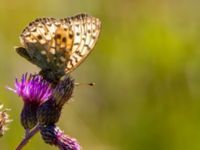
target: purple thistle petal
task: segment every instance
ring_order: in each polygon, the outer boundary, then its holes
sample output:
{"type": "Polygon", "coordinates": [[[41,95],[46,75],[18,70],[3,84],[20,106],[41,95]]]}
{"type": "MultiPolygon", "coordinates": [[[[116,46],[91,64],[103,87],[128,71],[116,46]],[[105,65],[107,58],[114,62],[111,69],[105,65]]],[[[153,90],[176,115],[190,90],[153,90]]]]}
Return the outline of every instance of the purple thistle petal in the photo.
{"type": "Polygon", "coordinates": [[[50,83],[49,83],[45,80],[39,75],[31,75],[33,74],[28,75],[28,73],[24,74],[23,74],[20,81],[17,78],[15,81],[15,89],[7,88],[13,91],[21,97],[24,101],[25,102],[32,103],[36,103],[40,104],[45,102],[52,94],[52,89],[50,83]]]}

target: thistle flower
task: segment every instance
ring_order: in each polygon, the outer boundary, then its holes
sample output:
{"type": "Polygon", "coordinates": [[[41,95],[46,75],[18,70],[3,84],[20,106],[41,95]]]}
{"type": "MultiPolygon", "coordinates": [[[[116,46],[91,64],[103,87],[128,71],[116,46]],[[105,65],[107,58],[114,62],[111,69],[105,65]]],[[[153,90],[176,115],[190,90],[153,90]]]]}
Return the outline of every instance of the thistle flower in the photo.
{"type": "Polygon", "coordinates": [[[81,148],[77,141],[76,140],[76,139],[70,137],[64,134],[64,132],[59,129],[59,128],[54,125],[51,125],[47,126],[41,126],[40,128],[40,132],[42,137],[45,142],[45,143],[59,147],[60,150],[81,150],[81,148]]]}
{"type": "Polygon", "coordinates": [[[24,106],[21,113],[21,120],[22,126],[26,129],[31,129],[37,124],[37,120],[36,113],[39,106],[40,105],[48,100],[49,98],[52,94],[52,89],[50,84],[39,75],[31,75],[33,74],[28,75],[27,73],[22,75],[21,81],[20,81],[17,79],[16,78],[15,85],[15,89],[13,89],[9,88],[21,97],[22,97],[24,104],[24,106]]]}
{"type": "Polygon", "coordinates": [[[70,99],[73,92],[74,86],[74,80],[72,80],[69,76],[65,76],[64,79],[59,81],[59,82],[53,91],[51,98],[49,98],[49,100],[44,103],[40,105],[37,111],[37,118],[39,123],[43,125],[49,125],[54,124],[59,120],[62,108],[65,103],[70,99]]]}
{"type": "Polygon", "coordinates": [[[4,132],[8,130],[7,125],[7,124],[11,122],[12,120],[9,119],[9,116],[6,112],[8,109],[1,110],[3,109],[3,105],[1,104],[0,104],[0,137],[4,135],[6,133],[4,132]]]}
{"type": "Polygon", "coordinates": [[[62,108],[65,103],[71,98],[73,92],[74,86],[74,81],[70,77],[66,75],[63,80],[59,80],[58,83],[53,85],[47,81],[40,75],[33,75],[23,74],[20,81],[16,78],[15,85],[15,89],[7,88],[13,91],[21,97],[22,97],[24,104],[21,114],[21,122],[22,126],[26,129],[26,135],[24,140],[20,143],[18,147],[19,149],[24,146],[27,142],[30,136],[36,133],[40,129],[41,134],[45,142],[52,145],[55,145],[61,149],[59,150],[80,150],[80,147],[76,141],[76,140],[69,137],[65,135],[59,128],[54,125],[59,120],[61,113],[62,108]],[[34,127],[34,129],[30,131],[34,127]]]}

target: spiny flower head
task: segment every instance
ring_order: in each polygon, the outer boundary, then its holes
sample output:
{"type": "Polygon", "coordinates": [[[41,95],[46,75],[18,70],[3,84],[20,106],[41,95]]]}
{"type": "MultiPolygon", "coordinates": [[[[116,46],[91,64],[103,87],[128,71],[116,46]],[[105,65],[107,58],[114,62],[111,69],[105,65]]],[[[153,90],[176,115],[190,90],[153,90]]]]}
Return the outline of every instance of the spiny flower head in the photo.
{"type": "Polygon", "coordinates": [[[1,103],[0,105],[0,137],[4,135],[5,131],[8,130],[7,125],[7,124],[11,122],[12,120],[9,119],[9,116],[6,112],[8,109],[1,110],[3,109],[3,105],[1,103]]]}
{"type": "Polygon", "coordinates": [[[56,104],[56,102],[54,98],[53,100],[52,96],[49,100],[42,104],[38,107],[37,114],[36,113],[37,117],[38,123],[42,125],[47,125],[54,124],[58,122],[61,114],[62,107],[58,107],[56,104]]]}
{"type": "Polygon", "coordinates": [[[70,137],[64,134],[64,132],[59,129],[59,128],[54,125],[51,125],[47,126],[41,126],[40,128],[40,132],[44,141],[45,141],[45,143],[59,147],[60,150],[81,150],[81,148],[76,139],[70,137]]]}
{"type": "Polygon", "coordinates": [[[71,97],[73,93],[74,87],[74,81],[70,76],[66,75],[65,74],[64,79],[60,80],[53,92],[53,96],[56,102],[56,105],[60,107],[62,107],[71,97]]]}
{"type": "Polygon", "coordinates": [[[37,114],[37,118],[39,123],[43,125],[47,125],[54,124],[59,120],[61,114],[61,110],[62,110],[64,104],[70,99],[73,92],[74,86],[74,80],[70,78],[70,77],[66,75],[64,78],[65,79],[60,80],[54,89],[53,92],[52,96],[49,99],[49,100],[44,103],[43,103],[38,107],[37,114]]]}

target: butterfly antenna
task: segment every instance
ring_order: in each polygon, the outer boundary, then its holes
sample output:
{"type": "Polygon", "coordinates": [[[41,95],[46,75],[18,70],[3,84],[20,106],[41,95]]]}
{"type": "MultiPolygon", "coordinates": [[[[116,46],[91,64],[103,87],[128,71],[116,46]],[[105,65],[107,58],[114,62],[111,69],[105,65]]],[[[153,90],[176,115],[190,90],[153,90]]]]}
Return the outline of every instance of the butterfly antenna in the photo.
{"type": "Polygon", "coordinates": [[[75,86],[84,85],[94,86],[96,84],[94,83],[90,82],[92,83],[75,83],[75,86]]]}

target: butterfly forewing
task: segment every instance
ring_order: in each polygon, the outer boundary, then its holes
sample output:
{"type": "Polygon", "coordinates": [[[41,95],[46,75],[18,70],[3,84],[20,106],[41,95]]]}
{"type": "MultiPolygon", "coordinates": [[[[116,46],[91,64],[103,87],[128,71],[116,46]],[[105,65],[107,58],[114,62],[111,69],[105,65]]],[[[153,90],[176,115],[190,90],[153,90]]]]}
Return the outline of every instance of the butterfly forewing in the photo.
{"type": "Polygon", "coordinates": [[[34,58],[34,63],[43,69],[55,69],[62,70],[68,73],[74,70],[88,55],[91,51],[95,44],[98,38],[101,24],[100,20],[94,17],[90,16],[86,14],[81,14],[59,20],[52,18],[41,18],[37,19],[29,24],[24,30],[21,35],[20,38],[22,44],[27,50],[30,56],[34,58]]]}

